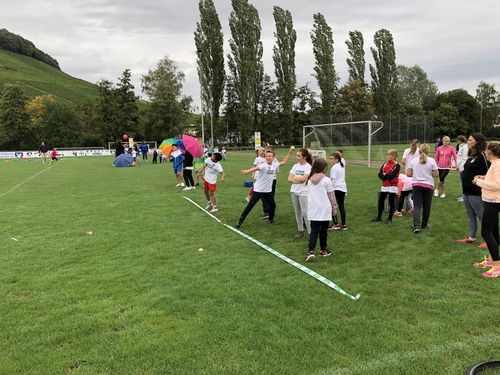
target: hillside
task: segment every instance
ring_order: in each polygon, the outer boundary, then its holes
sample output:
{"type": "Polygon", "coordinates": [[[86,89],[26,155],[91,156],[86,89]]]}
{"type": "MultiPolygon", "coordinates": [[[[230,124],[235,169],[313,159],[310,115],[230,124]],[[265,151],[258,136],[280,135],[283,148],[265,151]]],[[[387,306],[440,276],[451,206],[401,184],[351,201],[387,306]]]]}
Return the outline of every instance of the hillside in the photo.
{"type": "Polygon", "coordinates": [[[14,83],[19,85],[23,88],[26,95],[31,98],[35,96],[46,94],[52,94],[62,100],[77,104],[93,98],[97,95],[97,86],[88,82],[70,76],[56,68],[27,56],[21,55],[0,49],[0,91],[6,83],[14,83]]]}

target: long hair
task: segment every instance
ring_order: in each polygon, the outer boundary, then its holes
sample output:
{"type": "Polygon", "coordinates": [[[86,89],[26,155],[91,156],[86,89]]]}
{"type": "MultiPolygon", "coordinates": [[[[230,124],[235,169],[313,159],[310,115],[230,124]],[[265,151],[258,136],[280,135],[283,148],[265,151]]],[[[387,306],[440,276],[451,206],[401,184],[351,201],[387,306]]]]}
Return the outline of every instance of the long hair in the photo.
{"type": "Polygon", "coordinates": [[[485,136],[480,133],[471,133],[471,137],[476,141],[476,145],[474,147],[470,147],[468,152],[468,156],[475,156],[481,153],[485,152],[487,145],[485,136]]]}
{"type": "Polygon", "coordinates": [[[309,149],[303,148],[299,149],[298,152],[300,152],[303,158],[305,158],[305,159],[308,164],[312,164],[312,157],[308,150],[309,149]]]}
{"type": "Polygon", "coordinates": [[[332,157],[338,161],[342,168],[344,168],[344,165],[342,161],[342,157],[340,153],[338,152],[334,152],[336,153],[332,154],[332,157]]]}
{"type": "Polygon", "coordinates": [[[420,143],[421,142],[417,139],[413,139],[411,142],[411,147],[410,154],[414,155],[417,150],[420,143]]]}
{"type": "Polygon", "coordinates": [[[420,155],[419,160],[421,164],[426,164],[428,155],[430,149],[428,144],[424,143],[426,144],[421,144],[419,149],[420,151],[420,155]]]}
{"type": "Polygon", "coordinates": [[[324,173],[326,169],[327,165],[327,163],[325,159],[321,158],[315,158],[312,164],[311,171],[311,172],[308,178],[308,182],[314,174],[320,173],[324,173]]]}

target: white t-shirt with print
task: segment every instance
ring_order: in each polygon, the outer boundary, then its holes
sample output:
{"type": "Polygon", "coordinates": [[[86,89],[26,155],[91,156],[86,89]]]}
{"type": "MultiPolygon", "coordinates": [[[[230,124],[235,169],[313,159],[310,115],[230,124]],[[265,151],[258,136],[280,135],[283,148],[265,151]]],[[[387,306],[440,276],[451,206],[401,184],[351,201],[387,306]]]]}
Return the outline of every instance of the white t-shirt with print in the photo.
{"type": "Polygon", "coordinates": [[[217,177],[219,173],[223,172],[223,170],[222,166],[220,162],[213,162],[210,158],[205,159],[205,161],[204,180],[211,184],[216,184],[217,180],[217,177]]]}
{"type": "Polygon", "coordinates": [[[254,191],[261,193],[268,193],[272,191],[272,188],[274,177],[277,173],[279,169],[279,163],[272,163],[272,165],[266,164],[268,163],[264,163],[257,166],[258,170],[256,173],[256,180],[254,184],[254,191]]]}
{"type": "Polygon", "coordinates": [[[332,216],[332,209],[330,201],[328,197],[328,192],[334,192],[333,184],[331,182],[330,178],[325,176],[318,184],[313,184],[311,180],[309,180],[308,185],[309,192],[308,197],[308,219],[314,221],[327,221],[331,220],[332,216]]]}
{"type": "MultiPolygon", "coordinates": [[[[292,168],[289,173],[294,176],[301,176],[309,175],[311,171],[311,165],[308,163],[302,164],[296,163],[292,168]]],[[[295,183],[291,184],[290,192],[297,195],[302,196],[308,196],[308,190],[306,182],[299,184],[295,183]]]]}
{"type": "Polygon", "coordinates": [[[256,166],[266,162],[265,158],[263,157],[257,156],[259,157],[256,157],[253,164],[255,165],[253,166],[256,166]]]}
{"type": "Polygon", "coordinates": [[[335,190],[341,191],[347,193],[347,190],[345,178],[345,168],[344,168],[339,164],[341,163],[335,163],[337,164],[333,165],[330,171],[330,177],[335,190]]]}

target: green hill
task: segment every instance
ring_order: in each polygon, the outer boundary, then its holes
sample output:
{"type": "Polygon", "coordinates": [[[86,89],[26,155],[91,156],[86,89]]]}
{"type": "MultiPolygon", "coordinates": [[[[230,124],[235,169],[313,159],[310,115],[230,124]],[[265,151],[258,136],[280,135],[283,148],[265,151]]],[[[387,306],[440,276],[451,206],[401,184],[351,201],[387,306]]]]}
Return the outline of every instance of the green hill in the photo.
{"type": "Polygon", "coordinates": [[[65,101],[77,104],[93,98],[98,95],[97,86],[83,80],[72,77],[56,68],[27,56],[13,53],[0,48],[0,92],[5,84],[17,84],[22,87],[26,95],[31,98],[39,95],[48,94],[52,94],[58,98],[65,101]]]}

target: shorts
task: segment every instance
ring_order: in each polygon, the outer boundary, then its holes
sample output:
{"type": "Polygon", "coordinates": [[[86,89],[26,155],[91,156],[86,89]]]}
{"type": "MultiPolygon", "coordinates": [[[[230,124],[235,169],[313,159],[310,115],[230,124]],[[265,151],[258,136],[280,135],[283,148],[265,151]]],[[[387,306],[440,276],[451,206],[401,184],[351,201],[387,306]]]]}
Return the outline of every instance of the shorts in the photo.
{"type": "Polygon", "coordinates": [[[448,169],[438,169],[439,175],[439,180],[440,182],[444,182],[450,170],[448,169]]]}
{"type": "Polygon", "coordinates": [[[216,184],[213,184],[209,183],[205,180],[204,179],[203,186],[204,191],[216,192],[216,184]]]}
{"type": "Polygon", "coordinates": [[[174,172],[175,174],[183,172],[182,171],[182,165],[176,166],[175,165],[173,166],[174,172]]]}

